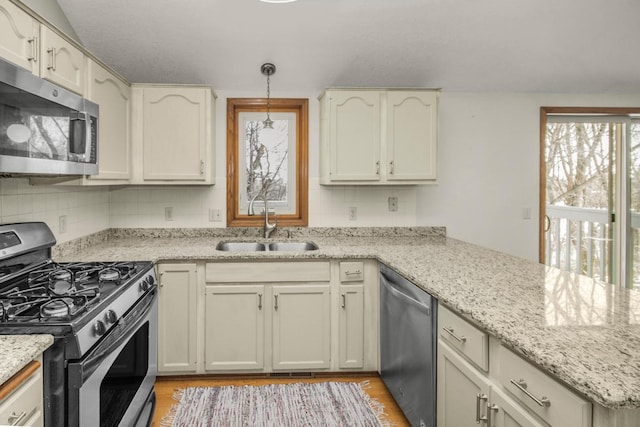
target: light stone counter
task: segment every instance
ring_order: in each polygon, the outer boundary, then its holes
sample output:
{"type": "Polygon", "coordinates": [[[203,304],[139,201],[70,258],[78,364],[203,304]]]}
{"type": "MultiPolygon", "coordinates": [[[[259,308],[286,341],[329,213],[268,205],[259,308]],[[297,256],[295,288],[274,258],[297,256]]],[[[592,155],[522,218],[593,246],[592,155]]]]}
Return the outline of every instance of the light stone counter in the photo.
{"type": "Polygon", "coordinates": [[[216,234],[202,237],[203,233],[159,230],[115,230],[94,238],[101,241],[83,241],[75,248],[68,245],[61,247],[56,257],[58,261],[107,260],[148,260],[159,261],[202,260],[332,258],[374,258],[390,266],[433,295],[444,304],[502,341],[529,360],[595,402],[612,409],[640,408],[640,292],[621,289],[586,278],[522,259],[445,237],[443,229],[414,229],[409,231],[422,235],[409,236],[395,229],[367,237],[358,232],[348,236],[327,232],[308,235],[289,233],[298,240],[312,240],[320,246],[320,250],[302,253],[282,252],[225,253],[214,249],[219,240],[239,240],[216,234]],[[188,234],[192,237],[172,237],[188,234]]]}
{"type": "Polygon", "coordinates": [[[53,343],[53,336],[49,335],[0,335],[0,385],[9,379],[21,369],[38,357],[53,343]]]}

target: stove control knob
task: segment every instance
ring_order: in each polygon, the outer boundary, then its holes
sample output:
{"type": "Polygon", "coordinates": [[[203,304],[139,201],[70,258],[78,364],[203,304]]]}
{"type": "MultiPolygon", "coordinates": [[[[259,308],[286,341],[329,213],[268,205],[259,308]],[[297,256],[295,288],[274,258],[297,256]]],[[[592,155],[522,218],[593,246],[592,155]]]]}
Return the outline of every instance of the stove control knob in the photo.
{"type": "Polygon", "coordinates": [[[115,323],[117,320],[117,316],[115,311],[111,309],[106,312],[106,318],[107,322],[111,323],[115,323]]]}
{"type": "Polygon", "coordinates": [[[141,290],[145,292],[152,288],[155,282],[153,276],[148,276],[148,277],[141,281],[140,286],[141,290]]]}
{"type": "Polygon", "coordinates": [[[102,336],[106,332],[106,328],[105,323],[99,320],[95,322],[94,327],[93,325],[94,333],[98,336],[102,336]]]}

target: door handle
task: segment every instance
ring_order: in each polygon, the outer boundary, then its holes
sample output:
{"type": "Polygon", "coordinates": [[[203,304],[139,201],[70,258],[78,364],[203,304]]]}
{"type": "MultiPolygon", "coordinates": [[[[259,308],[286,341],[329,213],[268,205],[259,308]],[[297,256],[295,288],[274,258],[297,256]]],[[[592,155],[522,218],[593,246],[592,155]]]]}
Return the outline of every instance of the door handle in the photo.
{"type": "Polygon", "coordinates": [[[482,422],[486,422],[487,420],[487,415],[481,415],[481,407],[485,405],[480,404],[483,400],[488,402],[488,397],[487,395],[478,393],[476,396],[476,423],[478,424],[482,422]]]}
{"type": "Polygon", "coordinates": [[[341,295],[342,299],[341,307],[344,309],[346,308],[346,296],[343,292],[341,295]]]}
{"type": "Polygon", "coordinates": [[[275,294],[274,297],[275,303],[274,308],[277,312],[278,308],[278,294],[275,294]]]}

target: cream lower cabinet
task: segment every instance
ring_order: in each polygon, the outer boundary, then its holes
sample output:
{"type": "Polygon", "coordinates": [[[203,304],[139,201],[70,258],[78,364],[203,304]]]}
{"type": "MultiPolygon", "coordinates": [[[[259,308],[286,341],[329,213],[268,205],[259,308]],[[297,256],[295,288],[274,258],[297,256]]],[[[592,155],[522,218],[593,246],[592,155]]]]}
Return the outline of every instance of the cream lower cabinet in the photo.
{"type": "Polygon", "coordinates": [[[266,309],[264,305],[265,293],[265,285],[237,285],[206,286],[205,293],[205,370],[211,371],[240,370],[264,370],[264,349],[265,313],[266,309]]]}
{"type": "Polygon", "coordinates": [[[204,372],[276,372],[377,370],[378,348],[377,262],[373,260],[342,262],[338,260],[289,261],[273,260],[253,261],[211,262],[205,264],[204,351],[204,372]],[[343,280],[341,274],[346,272],[358,272],[343,280]]]}
{"type": "Polygon", "coordinates": [[[167,373],[195,373],[197,369],[198,358],[197,351],[198,326],[197,317],[197,296],[199,288],[197,281],[197,267],[195,263],[174,264],[162,263],[157,265],[157,272],[159,287],[158,310],[158,370],[160,374],[167,373]]]}
{"type": "Polygon", "coordinates": [[[272,365],[274,370],[325,369],[330,368],[331,317],[330,302],[330,284],[312,285],[273,285],[272,290],[273,305],[272,324],[272,352],[273,356],[272,365]]]}
{"type": "Polygon", "coordinates": [[[438,427],[470,427],[480,425],[495,427],[545,427],[539,422],[525,410],[502,392],[485,376],[477,369],[460,356],[448,345],[440,339],[438,349],[438,410],[438,427]]]}
{"type": "Polygon", "coordinates": [[[437,401],[438,427],[460,427],[480,425],[490,427],[567,427],[592,427],[592,404],[518,356],[495,339],[441,305],[438,314],[438,342],[437,401]]]}
{"type": "Polygon", "coordinates": [[[325,369],[330,367],[331,344],[330,265],[329,261],[311,262],[276,262],[263,262],[206,263],[205,308],[205,331],[204,342],[206,371],[241,371],[248,370],[273,371],[282,370],[291,371],[325,369]]]}
{"type": "Polygon", "coordinates": [[[4,396],[0,401],[0,425],[5,426],[22,426],[41,427],[44,425],[43,414],[43,380],[42,367],[40,361],[33,361],[23,369],[33,372],[13,388],[12,379],[0,387],[0,395],[4,396]],[[10,386],[13,389],[7,393],[3,389],[10,386]]]}

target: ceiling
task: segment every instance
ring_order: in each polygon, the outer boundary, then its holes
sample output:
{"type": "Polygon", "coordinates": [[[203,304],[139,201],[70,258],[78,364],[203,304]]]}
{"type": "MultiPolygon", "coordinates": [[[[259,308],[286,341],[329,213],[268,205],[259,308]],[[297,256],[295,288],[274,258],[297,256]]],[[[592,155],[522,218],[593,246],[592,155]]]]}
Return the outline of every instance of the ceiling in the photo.
{"type": "Polygon", "coordinates": [[[293,3],[271,4],[253,0],[57,0],[83,43],[88,49],[133,82],[209,84],[217,90],[240,91],[266,91],[265,77],[260,74],[260,64],[272,61],[278,69],[272,80],[273,93],[318,90],[328,87],[428,87],[456,91],[557,92],[640,92],[640,57],[636,45],[640,38],[640,0],[299,0],[293,3]]]}

